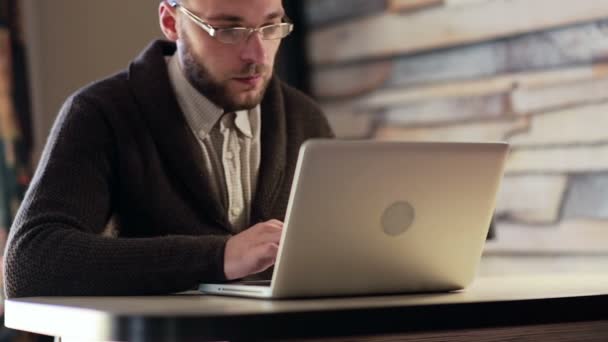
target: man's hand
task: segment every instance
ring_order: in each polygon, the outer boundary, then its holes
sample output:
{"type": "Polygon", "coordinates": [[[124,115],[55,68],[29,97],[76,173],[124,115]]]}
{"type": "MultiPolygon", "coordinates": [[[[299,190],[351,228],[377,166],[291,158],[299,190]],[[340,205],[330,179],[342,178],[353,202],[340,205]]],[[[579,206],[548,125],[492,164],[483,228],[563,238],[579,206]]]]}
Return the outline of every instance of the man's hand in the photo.
{"type": "Polygon", "coordinates": [[[272,220],[259,223],[230,238],[226,244],[224,258],[224,271],[227,279],[231,280],[245,277],[246,276],[264,271],[275,263],[282,231],[283,227],[283,222],[276,220],[272,220]]]}

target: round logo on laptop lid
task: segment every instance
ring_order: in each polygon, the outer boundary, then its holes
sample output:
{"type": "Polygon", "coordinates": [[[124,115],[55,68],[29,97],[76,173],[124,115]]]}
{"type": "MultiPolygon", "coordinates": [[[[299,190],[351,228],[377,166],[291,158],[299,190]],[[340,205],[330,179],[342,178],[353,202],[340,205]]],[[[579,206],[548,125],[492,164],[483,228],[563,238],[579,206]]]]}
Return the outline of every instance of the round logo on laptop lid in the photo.
{"type": "Polygon", "coordinates": [[[390,236],[397,236],[407,231],[413,223],[415,219],[415,211],[412,205],[405,201],[398,201],[389,206],[384,212],[381,219],[382,228],[385,233],[390,236]]]}

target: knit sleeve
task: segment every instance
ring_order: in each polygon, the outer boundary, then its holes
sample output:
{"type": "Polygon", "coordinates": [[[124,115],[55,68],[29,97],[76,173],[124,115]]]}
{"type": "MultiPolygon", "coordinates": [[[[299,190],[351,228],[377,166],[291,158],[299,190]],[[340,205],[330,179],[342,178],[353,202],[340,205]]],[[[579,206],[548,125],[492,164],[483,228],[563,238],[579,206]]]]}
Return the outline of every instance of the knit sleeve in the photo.
{"type": "Polygon", "coordinates": [[[115,161],[116,149],[110,126],[96,105],[80,97],[68,99],[53,127],[38,167],[12,226],[5,253],[5,292],[7,297],[62,295],[128,295],[161,294],[187,290],[202,281],[224,281],[223,261],[226,236],[168,236],[148,238],[115,238],[103,236],[102,233],[112,213],[112,186],[116,181],[115,161]]]}

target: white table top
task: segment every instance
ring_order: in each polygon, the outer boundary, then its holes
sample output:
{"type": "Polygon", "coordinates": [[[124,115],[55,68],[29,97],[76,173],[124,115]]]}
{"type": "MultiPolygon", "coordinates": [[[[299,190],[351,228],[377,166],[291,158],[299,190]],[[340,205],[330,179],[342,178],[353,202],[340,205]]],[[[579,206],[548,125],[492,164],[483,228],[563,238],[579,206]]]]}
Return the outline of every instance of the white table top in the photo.
{"type": "Polygon", "coordinates": [[[201,322],[205,320],[272,315],[318,313],[366,312],[372,313],[376,310],[409,309],[416,308],[458,306],[470,304],[517,302],[565,298],[582,298],[592,296],[608,296],[608,272],[604,274],[559,274],[494,277],[479,277],[468,289],[453,293],[399,295],[295,300],[264,300],[200,295],[193,293],[165,296],[135,297],[40,297],[13,299],[5,301],[5,326],[16,329],[56,336],[76,336],[89,339],[110,339],[123,338],[124,323],[131,319],[170,320],[174,322],[180,319],[195,319],[201,322]]]}

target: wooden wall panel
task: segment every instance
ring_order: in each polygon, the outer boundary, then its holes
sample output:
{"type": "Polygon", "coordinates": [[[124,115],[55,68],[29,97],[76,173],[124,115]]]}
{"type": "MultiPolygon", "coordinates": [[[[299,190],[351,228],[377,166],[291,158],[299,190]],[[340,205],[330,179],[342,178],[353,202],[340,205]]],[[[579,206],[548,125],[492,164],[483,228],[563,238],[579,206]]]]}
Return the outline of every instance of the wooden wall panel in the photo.
{"type": "MultiPolygon", "coordinates": [[[[606,241],[606,223],[599,220],[587,219],[579,219],[577,220],[563,220],[558,223],[550,225],[533,225],[510,222],[503,223],[499,232],[497,241],[487,243],[486,252],[504,255],[531,255],[552,257],[557,258],[561,255],[576,255],[582,252],[586,255],[606,255],[608,248],[606,241]]],[[[594,268],[590,265],[590,269],[594,268]]]]}
{"type": "MultiPolygon", "coordinates": [[[[569,68],[559,69],[537,72],[525,72],[499,75],[483,78],[459,81],[440,82],[432,84],[414,87],[397,87],[381,89],[366,95],[345,98],[339,103],[347,104],[354,108],[368,110],[381,109],[450,98],[480,97],[513,92],[517,93],[522,92],[522,96],[540,89],[558,87],[562,84],[567,90],[574,83],[594,83],[597,79],[608,78],[608,63],[598,63],[569,68]]],[[[517,108],[513,108],[514,112],[518,112],[517,108]]],[[[327,102],[337,102],[333,100],[327,102]]],[[[336,88],[340,87],[336,84],[336,88]]]]}
{"type": "Polygon", "coordinates": [[[506,168],[507,174],[512,173],[577,173],[575,174],[600,172],[608,170],[608,144],[594,144],[590,145],[568,146],[553,148],[543,148],[513,149],[510,154],[506,168]]]}
{"type": "Polygon", "coordinates": [[[522,130],[527,130],[529,124],[527,119],[523,117],[514,119],[500,120],[493,120],[474,122],[465,122],[446,125],[429,126],[425,127],[407,126],[399,126],[382,123],[380,123],[374,131],[373,136],[377,140],[400,141],[504,141],[506,136],[522,130]]]}
{"type": "Polygon", "coordinates": [[[355,110],[352,107],[340,105],[324,105],[322,109],[336,135],[341,138],[367,138],[371,137],[375,122],[379,116],[379,113],[367,112],[363,112],[355,110]]]}
{"type": "Polygon", "coordinates": [[[497,201],[497,209],[496,214],[501,220],[518,221],[527,222],[533,224],[554,224],[560,220],[560,211],[566,191],[568,183],[568,179],[567,175],[544,175],[507,176],[503,179],[497,201]]]}
{"type": "Polygon", "coordinates": [[[496,218],[498,242],[491,248],[530,253],[541,251],[608,251],[608,170],[608,14],[608,0],[386,0],[387,2],[371,1],[375,7],[369,13],[359,13],[349,8],[341,18],[337,6],[329,16],[337,19],[314,25],[310,40],[314,90],[339,137],[405,141],[508,141],[511,145],[504,182],[497,201],[496,218]]]}
{"type": "Polygon", "coordinates": [[[531,121],[529,131],[513,135],[509,137],[508,141],[516,147],[523,146],[545,146],[550,147],[555,146],[578,145],[584,144],[595,145],[599,143],[608,143],[608,102],[596,105],[590,105],[582,107],[572,107],[568,109],[536,115],[529,117],[531,121]]]}
{"type": "MultiPolygon", "coordinates": [[[[567,83],[546,87],[531,88],[523,87],[515,90],[512,94],[512,103],[514,112],[521,114],[541,113],[542,112],[566,107],[583,106],[589,103],[594,103],[608,100],[608,78],[594,79],[577,82],[567,83]]],[[[585,119],[581,118],[579,121],[585,119]]]]}
{"type": "Polygon", "coordinates": [[[478,97],[457,97],[441,99],[396,107],[390,109],[385,112],[385,121],[389,124],[426,126],[427,125],[434,125],[438,123],[447,123],[477,120],[483,120],[499,118],[510,111],[509,95],[505,94],[499,94],[495,95],[478,97]]]}
{"type": "Polygon", "coordinates": [[[379,14],[313,31],[310,37],[310,56],[313,64],[330,64],[346,61],[393,56],[495,39],[524,33],[597,20],[608,17],[608,0],[579,0],[575,2],[570,0],[490,0],[481,2],[474,2],[466,6],[445,7],[409,15],[405,19],[402,15],[391,13],[379,14]]]}
{"type": "Polygon", "coordinates": [[[336,68],[325,71],[313,73],[312,84],[313,92],[316,97],[326,99],[345,98],[354,97],[368,93],[382,86],[390,77],[393,72],[393,63],[389,61],[380,61],[382,62],[368,63],[362,65],[348,66],[340,68],[336,68]]]}
{"type": "Polygon", "coordinates": [[[314,27],[326,25],[354,18],[368,15],[384,11],[387,5],[385,0],[296,0],[297,1],[306,1],[306,9],[305,13],[308,18],[308,22],[310,26],[314,27]]]}
{"type": "Polygon", "coordinates": [[[608,172],[602,172],[590,174],[577,174],[572,176],[570,180],[570,186],[567,197],[564,204],[564,211],[563,215],[564,219],[595,219],[606,224],[606,229],[608,229],[608,223],[605,222],[608,220],[608,172]]]}
{"type": "Polygon", "coordinates": [[[538,33],[462,47],[372,62],[319,68],[313,69],[312,76],[315,94],[320,98],[353,96],[361,93],[353,94],[352,87],[370,92],[376,88],[408,87],[442,83],[449,81],[467,81],[507,74],[527,72],[556,71],[590,65],[594,62],[604,60],[608,55],[608,33],[605,28],[608,21],[590,23],[538,33]],[[379,80],[386,81],[370,83],[360,75],[368,68],[367,75],[381,67],[390,71],[390,77],[378,69],[379,80]]]}
{"type": "Polygon", "coordinates": [[[436,6],[445,5],[445,0],[388,0],[388,10],[392,12],[412,12],[430,8],[436,6]]]}

